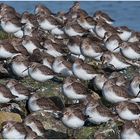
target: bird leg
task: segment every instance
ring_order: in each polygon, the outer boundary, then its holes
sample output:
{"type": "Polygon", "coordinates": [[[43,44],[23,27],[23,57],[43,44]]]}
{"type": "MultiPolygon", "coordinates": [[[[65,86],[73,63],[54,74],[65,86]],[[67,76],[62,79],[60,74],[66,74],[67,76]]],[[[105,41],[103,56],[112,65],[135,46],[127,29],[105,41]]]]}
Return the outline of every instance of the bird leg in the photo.
{"type": "Polygon", "coordinates": [[[75,139],[76,137],[77,131],[78,130],[74,129],[73,128],[71,137],[75,139]]]}

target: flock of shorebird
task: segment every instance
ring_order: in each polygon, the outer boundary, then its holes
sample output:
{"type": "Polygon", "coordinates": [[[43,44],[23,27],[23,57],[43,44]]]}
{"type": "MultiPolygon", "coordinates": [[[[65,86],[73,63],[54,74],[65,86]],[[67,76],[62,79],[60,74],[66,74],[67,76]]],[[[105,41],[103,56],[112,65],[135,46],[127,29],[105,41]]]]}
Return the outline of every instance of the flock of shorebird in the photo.
{"type": "MultiPolygon", "coordinates": [[[[115,27],[111,24],[115,21],[102,11],[96,11],[92,17],[87,12],[80,8],[79,2],[75,2],[68,12],[59,12],[56,14],[51,12],[48,8],[43,5],[37,5],[35,8],[35,13],[33,14],[26,11],[20,15],[13,7],[2,3],[0,6],[0,24],[3,31],[13,36],[10,39],[0,40],[0,55],[1,63],[13,78],[9,80],[4,84],[0,84],[0,103],[8,103],[14,101],[26,101],[28,105],[28,109],[32,112],[43,110],[50,112],[60,119],[65,126],[74,129],[84,128],[86,120],[93,124],[109,123],[109,121],[116,121],[121,120],[123,123],[120,138],[136,138],[140,139],[140,108],[139,104],[140,100],[140,77],[137,73],[132,79],[128,79],[121,73],[130,67],[136,67],[138,70],[140,66],[140,32],[136,32],[125,26],[115,27]],[[53,80],[61,83],[61,91],[68,101],[67,105],[62,110],[57,106],[50,97],[41,97],[37,92],[32,92],[20,82],[13,77],[23,78],[28,76],[39,82],[45,82],[49,80],[53,80]],[[113,105],[107,108],[101,99],[103,99],[113,105]],[[94,88],[89,89],[88,84],[90,82],[94,88]],[[72,100],[72,104],[68,103],[72,100]]],[[[45,130],[42,123],[30,114],[23,121],[22,123],[9,121],[3,123],[1,133],[3,138],[32,138],[43,137],[45,130]]],[[[102,138],[101,134],[94,138],[102,138]]]]}

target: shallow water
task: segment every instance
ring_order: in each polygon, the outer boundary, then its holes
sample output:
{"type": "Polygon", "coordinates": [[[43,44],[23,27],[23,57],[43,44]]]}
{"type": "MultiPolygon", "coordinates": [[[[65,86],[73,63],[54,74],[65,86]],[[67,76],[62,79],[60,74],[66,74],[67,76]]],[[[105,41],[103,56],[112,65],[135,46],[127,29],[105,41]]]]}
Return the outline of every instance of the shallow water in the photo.
{"type": "MultiPolygon", "coordinates": [[[[116,21],[114,25],[117,26],[121,26],[125,25],[132,29],[139,31],[140,31],[140,1],[119,1],[121,2],[115,1],[81,1],[80,3],[82,8],[87,11],[90,15],[93,15],[96,10],[102,10],[106,12],[116,21]]],[[[27,11],[34,12],[35,5],[36,5],[39,3],[43,4],[46,6],[55,13],[59,11],[68,11],[68,10],[71,6],[74,3],[71,1],[52,1],[54,2],[46,1],[23,1],[17,2],[11,1],[7,1],[2,3],[6,3],[14,7],[17,11],[21,13],[26,10],[27,11]]]]}

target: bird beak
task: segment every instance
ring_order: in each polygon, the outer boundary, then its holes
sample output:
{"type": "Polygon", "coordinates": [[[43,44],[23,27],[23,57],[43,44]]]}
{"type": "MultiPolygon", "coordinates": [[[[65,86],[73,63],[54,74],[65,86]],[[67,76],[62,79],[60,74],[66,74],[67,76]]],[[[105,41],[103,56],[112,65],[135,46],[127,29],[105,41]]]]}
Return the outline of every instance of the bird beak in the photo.
{"type": "Polygon", "coordinates": [[[31,67],[29,66],[23,71],[22,72],[22,73],[26,71],[31,67]]]}
{"type": "Polygon", "coordinates": [[[113,51],[117,50],[119,47],[120,46],[116,47],[113,51]]]}

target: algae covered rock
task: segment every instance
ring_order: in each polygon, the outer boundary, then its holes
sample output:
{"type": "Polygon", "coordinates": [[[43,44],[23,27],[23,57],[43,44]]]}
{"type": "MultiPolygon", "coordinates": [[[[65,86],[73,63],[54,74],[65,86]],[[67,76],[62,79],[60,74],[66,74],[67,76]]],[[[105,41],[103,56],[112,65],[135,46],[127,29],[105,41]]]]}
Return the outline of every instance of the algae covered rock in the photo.
{"type": "Polygon", "coordinates": [[[38,137],[41,138],[49,138],[53,139],[54,137],[55,139],[62,138],[60,139],[68,138],[67,131],[67,127],[65,127],[61,121],[61,120],[55,118],[53,114],[44,110],[40,111],[38,111],[31,114],[31,115],[36,117],[37,119],[41,121],[46,131],[44,135],[44,137],[38,137]]]}
{"type": "Polygon", "coordinates": [[[16,113],[6,112],[0,111],[0,126],[3,122],[8,121],[13,121],[18,122],[22,122],[21,116],[20,115],[16,113]]]}

